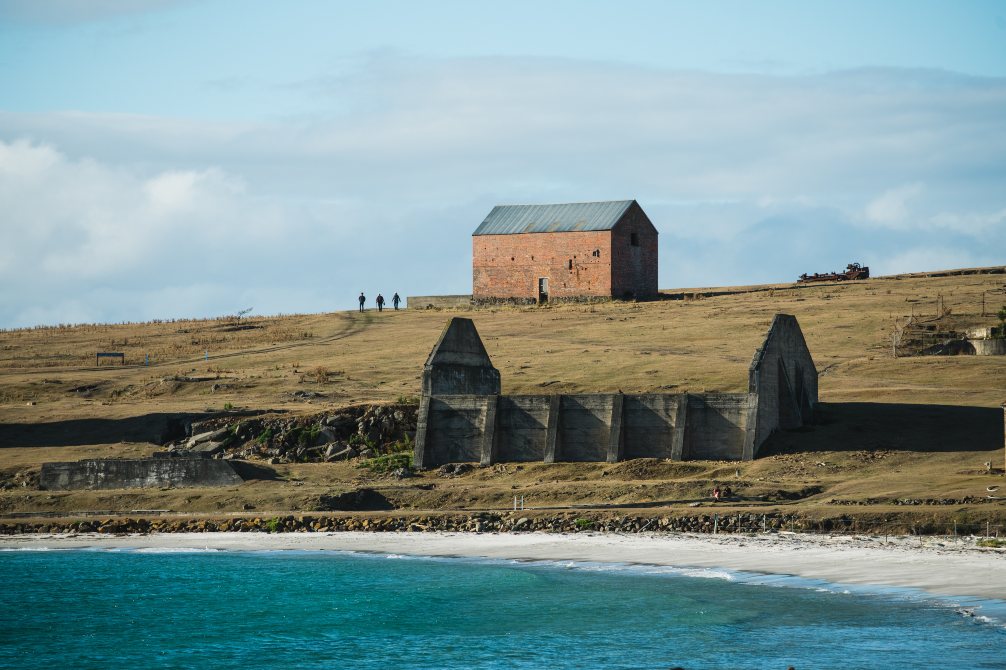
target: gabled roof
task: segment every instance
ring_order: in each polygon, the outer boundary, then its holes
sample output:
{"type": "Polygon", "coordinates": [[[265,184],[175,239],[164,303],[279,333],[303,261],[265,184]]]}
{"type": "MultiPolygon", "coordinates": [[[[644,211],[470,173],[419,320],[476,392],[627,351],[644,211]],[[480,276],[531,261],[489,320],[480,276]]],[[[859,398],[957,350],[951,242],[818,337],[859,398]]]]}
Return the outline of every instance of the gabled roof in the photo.
{"type": "Polygon", "coordinates": [[[612,230],[635,200],[581,203],[532,205],[499,205],[494,207],[482,223],[474,232],[473,236],[533,233],[612,230]]]}

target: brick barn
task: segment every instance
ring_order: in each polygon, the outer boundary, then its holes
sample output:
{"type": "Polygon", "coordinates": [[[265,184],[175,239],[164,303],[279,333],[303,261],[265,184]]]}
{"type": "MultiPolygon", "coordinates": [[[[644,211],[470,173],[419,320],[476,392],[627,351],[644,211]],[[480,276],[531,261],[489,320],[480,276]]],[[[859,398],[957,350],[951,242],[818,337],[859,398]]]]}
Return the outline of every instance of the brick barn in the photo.
{"type": "Polygon", "coordinates": [[[657,295],[658,232],[637,202],[628,200],[603,202],[539,205],[507,205],[494,207],[473,235],[473,301],[491,301],[541,302],[584,297],[649,298],[657,295]]]}

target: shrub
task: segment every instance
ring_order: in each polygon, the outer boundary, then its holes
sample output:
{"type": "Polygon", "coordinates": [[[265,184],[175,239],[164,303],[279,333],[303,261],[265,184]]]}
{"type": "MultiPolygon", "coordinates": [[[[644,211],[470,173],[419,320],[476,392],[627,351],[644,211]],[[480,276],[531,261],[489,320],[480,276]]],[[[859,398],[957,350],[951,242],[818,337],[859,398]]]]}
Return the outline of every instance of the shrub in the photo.
{"type": "Polygon", "coordinates": [[[401,468],[408,469],[412,469],[413,455],[411,452],[399,452],[384,455],[362,461],[358,467],[367,469],[376,474],[385,474],[401,468]]]}
{"type": "Polygon", "coordinates": [[[983,538],[976,541],[976,546],[988,548],[1006,548],[1006,539],[992,538],[983,538]]]}

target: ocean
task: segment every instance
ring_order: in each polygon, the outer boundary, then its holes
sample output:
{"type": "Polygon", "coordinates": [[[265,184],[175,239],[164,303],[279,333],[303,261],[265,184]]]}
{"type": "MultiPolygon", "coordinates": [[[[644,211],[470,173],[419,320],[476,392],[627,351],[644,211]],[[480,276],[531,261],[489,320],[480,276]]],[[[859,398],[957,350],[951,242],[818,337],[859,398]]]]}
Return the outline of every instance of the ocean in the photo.
{"type": "Polygon", "coordinates": [[[395,555],[321,551],[105,550],[0,550],[0,668],[324,668],[328,669],[455,668],[697,669],[1006,668],[1006,603],[931,597],[901,589],[854,589],[801,579],[704,569],[689,570],[653,566],[419,558],[395,555]]]}

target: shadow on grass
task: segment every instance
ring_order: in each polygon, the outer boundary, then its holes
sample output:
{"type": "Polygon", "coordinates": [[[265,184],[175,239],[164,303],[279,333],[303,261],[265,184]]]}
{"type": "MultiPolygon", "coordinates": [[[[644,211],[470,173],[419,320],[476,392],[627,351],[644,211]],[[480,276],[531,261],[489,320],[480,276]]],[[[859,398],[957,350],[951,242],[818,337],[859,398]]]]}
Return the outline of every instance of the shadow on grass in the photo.
{"type": "Polygon", "coordinates": [[[1003,413],[1002,409],[966,406],[866,403],[820,403],[817,408],[814,425],[795,430],[776,432],[759,448],[758,457],[789,453],[882,450],[935,453],[942,452],[957,452],[994,451],[1003,449],[1003,413]]]}
{"type": "MultiPolygon", "coordinates": [[[[152,413],[119,419],[94,418],[38,423],[0,423],[0,448],[84,446],[120,442],[144,442],[162,444],[185,436],[187,427],[192,423],[224,415],[220,413],[206,412],[190,413],[152,413]]],[[[225,415],[236,418],[258,414],[262,412],[249,411],[245,412],[229,412],[225,415]]]]}

